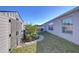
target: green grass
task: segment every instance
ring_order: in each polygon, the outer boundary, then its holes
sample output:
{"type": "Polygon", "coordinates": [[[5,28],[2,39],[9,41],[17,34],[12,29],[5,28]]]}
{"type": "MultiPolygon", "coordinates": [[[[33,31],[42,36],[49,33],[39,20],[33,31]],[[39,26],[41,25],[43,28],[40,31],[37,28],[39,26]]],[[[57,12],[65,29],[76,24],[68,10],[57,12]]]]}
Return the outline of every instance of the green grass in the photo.
{"type": "Polygon", "coordinates": [[[43,36],[45,37],[43,41],[37,43],[37,52],[50,53],[66,53],[64,52],[68,53],[71,52],[69,53],[74,53],[75,51],[75,53],[79,52],[79,46],[74,44],[75,43],[72,43],[64,39],[54,35],[47,32],[43,32],[39,34],[45,35],[43,36]]]}
{"type": "Polygon", "coordinates": [[[47,32],[41,32],[40,34],[44,36],[44,39],[43,40],[36,43],[30,45],[26,45],[20,48],[16,48],[11,51],[14,53],[36,53],[34,52],[41,53],[78,53],[79,51],[79,46],[74,44],[74,43],[68,41],[60,37],[54,35],[47,32]]]}
{"type": "Polygon", "coordinates": [[[35,53],[36,51],[36,43],[34,43],[30,45],[25,45],[19,48],[15,48],[10,52],[15,53],[35,53]]]}

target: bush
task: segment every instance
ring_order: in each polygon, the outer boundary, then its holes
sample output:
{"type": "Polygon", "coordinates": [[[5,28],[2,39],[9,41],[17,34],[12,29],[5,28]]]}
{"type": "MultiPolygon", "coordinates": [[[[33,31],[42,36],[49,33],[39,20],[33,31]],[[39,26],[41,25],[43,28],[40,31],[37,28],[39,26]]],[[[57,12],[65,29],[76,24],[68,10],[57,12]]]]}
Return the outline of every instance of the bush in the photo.
{"type": "Polygon", "coordinates": [[[26,37],[26,41],[31,41],[35,39],[38,33],[38,29],[36,25],[25,25],[25,29],[26,31],[25,35],[26,37]]]}

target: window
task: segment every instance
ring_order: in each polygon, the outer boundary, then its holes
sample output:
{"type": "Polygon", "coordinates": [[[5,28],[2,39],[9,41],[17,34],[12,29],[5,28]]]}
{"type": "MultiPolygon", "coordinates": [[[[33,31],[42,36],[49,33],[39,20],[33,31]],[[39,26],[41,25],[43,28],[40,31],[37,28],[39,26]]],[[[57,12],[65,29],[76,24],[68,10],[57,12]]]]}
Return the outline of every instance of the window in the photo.
{"type": "Polygon", "coordinates": [[[53,30],[53,23],[50,23],[48,26],[48,28],[49,30],[53,30]]]}
{"type": "Polygon", "coordinates": [[[43,29],[45,28],[40,28],[41,31],[45,30],[43,29]]]}
{"type": "Polygon", "coordinates": [[[63,23],[62,32],[67,33],[72,33],[72,28],[73,30],[72,26],[73,28],[72,20],[70,19],[67,19],[63,20],[63,23]]]}

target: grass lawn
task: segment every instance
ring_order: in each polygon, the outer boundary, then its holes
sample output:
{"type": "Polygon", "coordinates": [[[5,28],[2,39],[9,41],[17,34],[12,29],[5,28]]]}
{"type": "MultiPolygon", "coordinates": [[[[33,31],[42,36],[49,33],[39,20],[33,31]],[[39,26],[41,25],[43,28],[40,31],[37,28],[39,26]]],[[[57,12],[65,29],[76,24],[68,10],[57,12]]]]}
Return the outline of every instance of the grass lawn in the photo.
{"type": "Polygon", "coordinates": [[[44,40],[40,42],[37,43],[37,52],[50,53],[66,53],[64,52],[69,53],[69,52],[73,53],[76,52],[74,53],[79,52],[79,46],[72,43],[64,39],[54,35],[47,32],[41,32],[43,33],[39,33],[42,34],[44,36],[44,40]]]}
{"type": "Polygon", "coordinates": [[[79,46],[72,43],[64,39],[54,35],[47,32],[41,32],[43,33],[39,33],[44,36],[44,39],[43,40],[36,43],[35,44],[27,45],[21,48],[17,48],[13,49],[13,51],[11,52],[16,53],[31,53],[35,52],[40,53],[78,53],[79,51],[79,46]]]}
{"type": "Polygon", "coordinates": [[[29,45],[25,45],[22,47],[18,48],[14,48],[12,51],[12,53],[32,53],[36,52],[36,43],[34,43],[29,45]]]}

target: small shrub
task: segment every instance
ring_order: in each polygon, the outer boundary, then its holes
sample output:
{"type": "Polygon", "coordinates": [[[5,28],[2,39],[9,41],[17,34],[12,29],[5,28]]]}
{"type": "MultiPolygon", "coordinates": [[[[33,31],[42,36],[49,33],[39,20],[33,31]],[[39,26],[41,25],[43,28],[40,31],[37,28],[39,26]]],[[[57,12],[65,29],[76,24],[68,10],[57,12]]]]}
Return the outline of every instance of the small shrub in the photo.
{"type": "Polygon", "coordinates": [[[26,38],[25,41],[31,41],[35,39],[38,33],[38,29],[36,25],[25,25],[25,30],[26,30],[25,34],[26,38]]]}

